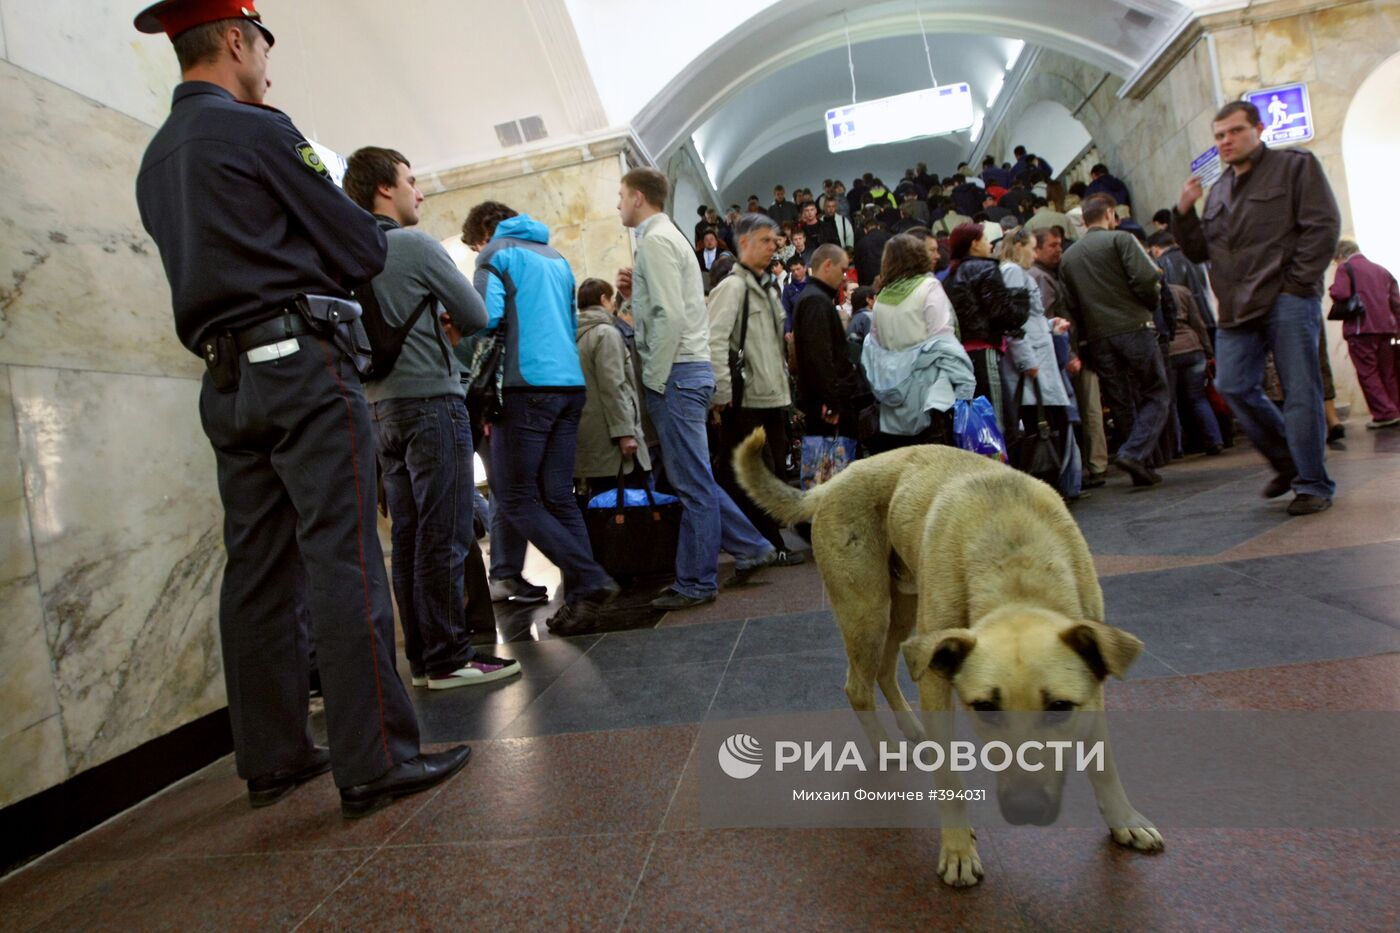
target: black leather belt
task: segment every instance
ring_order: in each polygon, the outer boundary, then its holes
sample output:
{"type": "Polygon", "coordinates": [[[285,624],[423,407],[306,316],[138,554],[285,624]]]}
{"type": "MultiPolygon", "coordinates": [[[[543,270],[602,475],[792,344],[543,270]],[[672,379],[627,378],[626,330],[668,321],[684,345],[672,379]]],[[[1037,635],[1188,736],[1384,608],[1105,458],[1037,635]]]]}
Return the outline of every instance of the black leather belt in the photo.
{"type": "Polygon", "coordinates": [[[299,314],[288,313],[267,321],[232,332],[239,352],[244,352],[258,347],[303,335],[316,334],[316,330],[299,314]]]}

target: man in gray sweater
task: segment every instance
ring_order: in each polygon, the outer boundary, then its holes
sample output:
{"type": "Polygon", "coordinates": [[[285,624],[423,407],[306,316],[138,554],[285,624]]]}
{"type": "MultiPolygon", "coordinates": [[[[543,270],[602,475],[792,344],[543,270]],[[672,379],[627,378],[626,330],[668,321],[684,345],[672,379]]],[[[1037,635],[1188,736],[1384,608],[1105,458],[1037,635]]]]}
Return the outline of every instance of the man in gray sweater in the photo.
{"type": "Polygon", "coordinates": [[[384,492],[392,524],[392,584],[405,637],[405,647],[414,686],[442,689],[486,683],[520,673],[517,661],[488,656],[472,649],[466,625],[464,589],[467,558],[473,543],[473,450],[460,366],[450,346],[488,322],[483,300],[437,240],[416,229],[422,198],[406,158],[394,151],[370,146],[351,155],[344,180],[345,193],[377,219],[389,245],[384,270],[371,285],[388,326],[401,327],[418,314],[390,373],[367,384],[384,492]]]}

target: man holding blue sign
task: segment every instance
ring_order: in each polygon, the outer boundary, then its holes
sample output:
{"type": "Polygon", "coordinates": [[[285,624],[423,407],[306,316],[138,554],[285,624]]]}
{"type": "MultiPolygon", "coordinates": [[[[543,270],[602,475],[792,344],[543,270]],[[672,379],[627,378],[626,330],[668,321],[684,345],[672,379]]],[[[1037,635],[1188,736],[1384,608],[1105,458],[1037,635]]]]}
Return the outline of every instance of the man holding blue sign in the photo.
{"type": "Polygon", "coordinates": [[[1217,387],[1258,450],[1271,462],[1277,474],[1263,492],[1269,499],[1293,490],[1296,495],[1288,510],[1291,515],[1313,514],[1329,508],[1336,487],[1325,471],[1326,426],[1319,358],[1323,277],[1338,244],[1341,215],[1319,161],[1304,149],[1272,150],[1260,139],[1266,130],[1257,106],[1244,100],[1227,104],[1216,116],[1213,127],[1221,161],[1231,168],[1211,189],[1200,216],[1195,207],[1203,192],[1200,178],[1192,177],[1185,185],[1173,215],[1173,229],[1184,253],[1194,262],[1211,262],[1211,281],[1219,301],[1217,387]],[[1271,351],[1286,395],[1282,417],[1262,389],[1266,351],[1271,351]]]}

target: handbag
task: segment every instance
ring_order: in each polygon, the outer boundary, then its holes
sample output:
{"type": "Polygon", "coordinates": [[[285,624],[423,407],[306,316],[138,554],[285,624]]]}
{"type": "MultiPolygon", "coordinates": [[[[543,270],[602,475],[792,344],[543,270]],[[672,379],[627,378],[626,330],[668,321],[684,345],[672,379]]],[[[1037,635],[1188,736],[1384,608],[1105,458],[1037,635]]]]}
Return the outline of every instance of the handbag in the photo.
{"type": "MultiPolygon", "coordinates": [[[[1064,441],[1062,432],[1051,425],[1046,417],[1043,396],[1038,379],[1031,379],[1035,397],[1033,428],[1028,430],[1024,426],[1026,422],[1027,406],[1021,403],[1015,431],[1016,435],[1008,447],[1009,462],[1011,466],[1056,487],[1062,470],[1064,441]]],[[[1023,373],[1018,381],[1015,398],[1019,402],[1022,397],[1027,376],[1023,373]]]]}
{"type": "Polygon", "coordinates": [[[834,431],[832,435],[803,435],[801,443],[801,462],[800,467],[801,489],[808,490],[829,480],[848,466],[857,457],[857,440],[839,436],[834,431]]]}
{"type": "Polygon", "coordinates": [[[1351,294],[1345,299],[1334,301],[1327,316],[1327,320],[1347,322],[1361,319],[1366,313],[1366,309],[1356,289],[1356,285],[1353,272],[1344,261],[1341,265],[1341,270],[1346,272],[1351,288],[1351,294]]]}
{"type": "Polygon", "coordinates": [[[1005,439],[997,423],[994,410],[989,400],[983,395],[970,400],[959,399],[955,402],[954,417],[954,442],[957,447],[1006,463],[1008,458],[1005,439]]]}
{"type": "Polygon", "coordinates": [[[610,496],[605,493],[594,498],[582,512],[594,559],[611,575],[625,578],[674,573],[682,513],[682,504],[675,497],[659,496],[652,491],[649,473],[640,469],[633,470],[645,493],[646,504],[630,505],[624,470],[629,460],[623,460],[619,466],[616,492],[610,496]]]}
{"type": "Polygon", "coordinates": [[[742,319],[740,327],[739,345],[737,349],[731,346],[728,352],[728,369],[730,374],[732,406],[736,408],[742,407],[745,384],[744,370],[745,360],[745,349],[749,317],[750,297],[747,282],[744,282],[745,292],[741,315],[742,319]]]}
{"type": "Polygon", "coordinates": [[[469,403],[481,410],[485,420],[492,421],[500,416],[504,407],[503,385],[505,370],[505,357],[509,339],[509,329],[515,317],[516,286],[509,274],[488,263],[481,267],[501,281],[505,293],[503,314],[496,328],[488,333],[479,334],[471,338],[473,342],[464,364],[465,371],[462,380],[466,388],[469,403]]]}

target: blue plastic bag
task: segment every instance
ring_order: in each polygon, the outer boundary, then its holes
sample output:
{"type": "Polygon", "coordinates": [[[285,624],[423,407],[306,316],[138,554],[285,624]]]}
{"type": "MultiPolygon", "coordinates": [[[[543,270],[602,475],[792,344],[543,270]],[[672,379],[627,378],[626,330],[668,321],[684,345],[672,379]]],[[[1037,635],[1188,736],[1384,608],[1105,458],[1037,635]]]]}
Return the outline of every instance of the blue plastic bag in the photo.
{"type": "MultiPolygon", "coordinates": [[[[674,503],[680,501],[674,496],[652,491],[650,500],[646,489],[632,487],[628,487],[624,490],[622,507],[643,507],[653,503],[659,505],[674,503]]],[[[601,492],[588,501],[587,508],[592,509],[613,509],[618,508],[617,498],[617,489],[601,492]]]]}
{"type": "Polygon", "coordinates": [[[996,420],[992,405],[986,397],[979,396],[970,401],[956,400],[954,416],[954,434],[956,447],[996,459],[1003,463],[1008,463],[1006,442],[996,420]]]}

